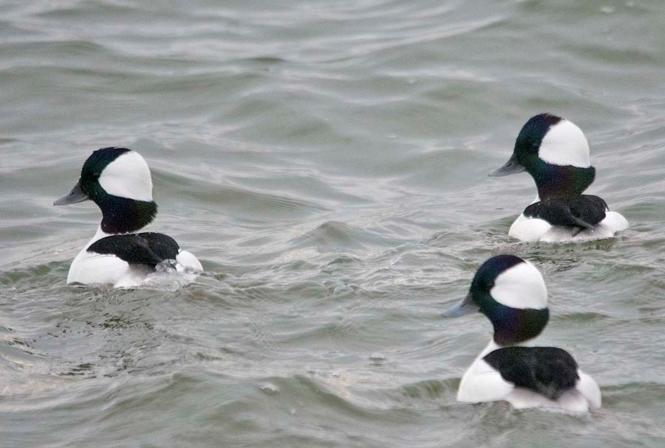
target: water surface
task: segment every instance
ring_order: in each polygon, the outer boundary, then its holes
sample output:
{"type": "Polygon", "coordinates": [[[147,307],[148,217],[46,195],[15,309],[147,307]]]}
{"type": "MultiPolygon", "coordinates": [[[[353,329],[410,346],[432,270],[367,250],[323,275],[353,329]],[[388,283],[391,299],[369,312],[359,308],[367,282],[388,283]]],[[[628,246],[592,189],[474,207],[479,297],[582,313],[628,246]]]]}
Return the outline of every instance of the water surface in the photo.
{"type": "Polygon", "coordinates": [[[0,437],[5,447],[140,446],[402,447],[664,446],[665,271],[665,90],[663,86],[665,10],[660,0],[568,2],[522,1],[226,1],[160,2],[73,1],[3,1],[0,22],[0,286],[0,437]],[[566,347],[603,388],[604,408],[585,418],[536,411],[517,412],[500,403],[472,406],[455,403],[460,376],[489,338],[490,325],[480,316],[444,321],[439,312],[465,294],[475,269],[488,256],[508,251],[532,260],[545,274],[553,317],[540,342],[566,347]],[[94,232],[100,214],[91,203],[56,209],[53,200],[70,190],[89,151],[112,144],[140,150],[151,166],[160,213],[150,229],[168,233],[200,258],[208,272],[188,287],[135,290],[72,287],[65,284],[69,263],[94,232]],[[517,244],[506,236],[511,221],[534,197],[535,187],[526,175],[491,180],[485,175],[508,159],[517,132],[527,118],[543,110],[569,117],[587,132],[598,176],[590,189],[627,217],[632,228],[615,240],[572,245],[517,244]]]}

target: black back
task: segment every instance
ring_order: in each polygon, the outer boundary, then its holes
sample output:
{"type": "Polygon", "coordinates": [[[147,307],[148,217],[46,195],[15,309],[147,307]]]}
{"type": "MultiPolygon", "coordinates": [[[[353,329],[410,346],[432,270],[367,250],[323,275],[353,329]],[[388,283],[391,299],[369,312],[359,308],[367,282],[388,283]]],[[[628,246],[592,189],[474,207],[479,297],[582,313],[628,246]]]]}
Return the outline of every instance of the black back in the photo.
{"type": "Polygon", "coordinates": [[[111,254],[120,258],[130,264],[139,264],[151,266],[153,267],[165,260],[174,260],[178,254],[179,250],[179,246],[174,239],[164,234],[151,232],[144,232],[136,234],[127,234],[108,236],[97,241],[90,246],[86,251],[102,254],[111,254]]]}
{"type": "Polygon", "coordinates": [[[562,226],[578,227],[589,229],[602,221],[606,216],[607,204],[603,199],[597,196],[589,195],[579,195],[571,197],[553,197],[544,199],[528,206],[524,211],[525,216],[543,219],[553,225],[562,226]]]}
{"type": "Polygon", "coordinates": [[[518,387],[525,388],[539,393],[553,400],[557,399],[565,392],[575,387],[579,378],[577,363],[569,353],[562,349],[554,347],[505,347],[491,352],[483,358],[486,362],[500,373],[503,379],[514,384],[518,387]]]}

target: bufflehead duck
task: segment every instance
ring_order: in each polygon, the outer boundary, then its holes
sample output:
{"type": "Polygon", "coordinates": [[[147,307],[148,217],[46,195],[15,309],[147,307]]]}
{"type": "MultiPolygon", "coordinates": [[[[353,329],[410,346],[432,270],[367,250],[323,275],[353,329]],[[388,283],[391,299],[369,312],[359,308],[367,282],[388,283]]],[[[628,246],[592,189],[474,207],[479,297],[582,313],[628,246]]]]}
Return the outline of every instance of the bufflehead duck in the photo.
{"type": "Polygon", "coordinates": [[[444,313],[444,317],[456,317],[479,310],[490,320],[494,328],[493,338],[488,345],[473,362],[462,378],[457,395],[457,401],[472,403],[499,401],[507,401],[517,409],[540,407],[555,409],[576,413],[582,413],[601,406],[601,393],[595,381],[579,369],[576,362],[568,352],[560,348],[533,346],[534,339],[542,332],[548,321],[547,292],[541,273],[530,263],[514,255],[499,255],[489,259],[482,264],[474,276],[468,295],[460,303],[444,313]]]}
{"type": "Polygon", "coordinates": [[[609,238],[628,227],[628,223],[622,215],[609,209],[605,201],[597,196],[581,194],[595,179],[595,168],[591,166],[588,142],[580,128],[570,121],[554,115],[543,113],[530,118],[522,128],[516,140],[513,154],[505,165],[491,173],[490,176],[502,176],[527,171],[533,178],[537,186],[538,196],[535,202],[528,206],[510,227],[509,235],[520,240],[530,242],[540,241],[549,242],[574,241],[609,238]]]}
{"type": "Polygon", "coordinates": [[[138,153],[127,148],[109,147],[94,151],[84,163],[79,180],[69,194],[55,201],[53,205],[65,205],[91,200],[101,209],[103,217],[96,234],[76,256],[69,269],[67,283],[96,284],[111,284],[115,287],[132,287],[140,285],[157,267],[172,268],[178,271],[202,272],[203,268],[194,255],[181,249],[174,239],[164,234],[151,232],[133,233],[151,223],[157,212],[157,206],[152,197],[152,183],[150,170],[144,158],[138,153]]]}

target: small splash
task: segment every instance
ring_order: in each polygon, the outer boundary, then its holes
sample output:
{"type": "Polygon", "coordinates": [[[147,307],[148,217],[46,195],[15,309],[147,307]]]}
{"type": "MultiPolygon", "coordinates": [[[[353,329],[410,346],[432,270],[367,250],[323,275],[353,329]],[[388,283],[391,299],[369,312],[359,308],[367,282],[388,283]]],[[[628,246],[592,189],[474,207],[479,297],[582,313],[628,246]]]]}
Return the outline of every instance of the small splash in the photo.
{"type": "Polygon", "coordinates": [[[280,388],[276,385],[270,382],[265,382],[260,384],[259,383],[258,387],[260,390],[268,395],[275,395],[279,394],[280,390],[280,388]]]}
{"type": "Polygon", "coordinates": [[[164,260],[160,263],[155,266],[156,273],[157,272],[170,272],[177,271],[178,269],[178,265],[176,261],[171,259],[167,259],[169,260],[164,260]]]}
{"type": "Polygon", "coordinates": [[[169,291],[174,291],[195,281],[199,274],[193,270],[178,265],[172,260],[166,260],[156,266],[156,271],[147,276],[140,286],[145,288],[169,291]]]}
{"type": "Polygon", "coordinates": [[[369,356],[369,359],[372,363],[376,365],[380,365],[384,364],[387,358],[384,354],[377,352],[373,353],[369,356]]]}

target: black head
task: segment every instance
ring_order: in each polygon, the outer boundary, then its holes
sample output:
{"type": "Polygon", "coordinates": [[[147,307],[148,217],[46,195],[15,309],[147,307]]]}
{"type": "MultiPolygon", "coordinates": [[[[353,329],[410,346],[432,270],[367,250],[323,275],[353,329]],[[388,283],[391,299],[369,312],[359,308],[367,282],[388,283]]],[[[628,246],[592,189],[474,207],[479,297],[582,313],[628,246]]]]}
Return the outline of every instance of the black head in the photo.
{"type": "Polygon", "coordinates": [[[485,315],[493,324],[495,342],[500,345],[509,345],[525,341],[535,337],[541,332],[547,323],[549,316],[547,305],[547,291],[541,274],[533,265],[514,255],[500,255],[491,258],[484,262],[477,271],[473,279],[467,296],[458,307],[445,314],[450,317],[465,314],[474,309],[485,315]]]}
{"type": "Polygon", "coordinates": [[[94,151],[84,163],[79,180],[70,193],[54,202],[54,205],[65,205],[90,200],[96,203],[102,211],[103,217],[101,225],[104,232],[109,233],[126,233],[140,229],[152,221],[157,211],[157,206],[152,199],[152,183],[150,171],[144,159],[137,153],[126,148],[108,147],[94,151]]]}
{"type": "Polygon", "coordinates": [[[82,168],[79,183],[81,189],[86,195],[90,199],[96,202],[95,200],[106,193],[99,182],[100,177],[107,166],[124,154],[128,153],[132,150],[126,148],[112,147],[106,147],[94,151],[85,162],[82,168]]]}
{"type": "Polygon", "coordinates": [[[595,177],[595,169],[590,166],[588,144],[582,131],[573,123],[560,117],[546,113],[541,113],[530,118],[523,126],[516,140],[512,156],[504,166],[493,172],[491,176],[501,176],[526,171],[534,178],[541,199],[552,197],[567,197],[581,194],[593,181],[595,177]]]}
{"type": "Polygon", "coordinates": [[[552,126],[562,121],[561,117],[545,113],[541,113],[530,118],[523,126],[516,140],[514,148],[514,153],[519,163],[528,169],[535,161],[538,157],[541,144],[546,135],[552,126]]]}

